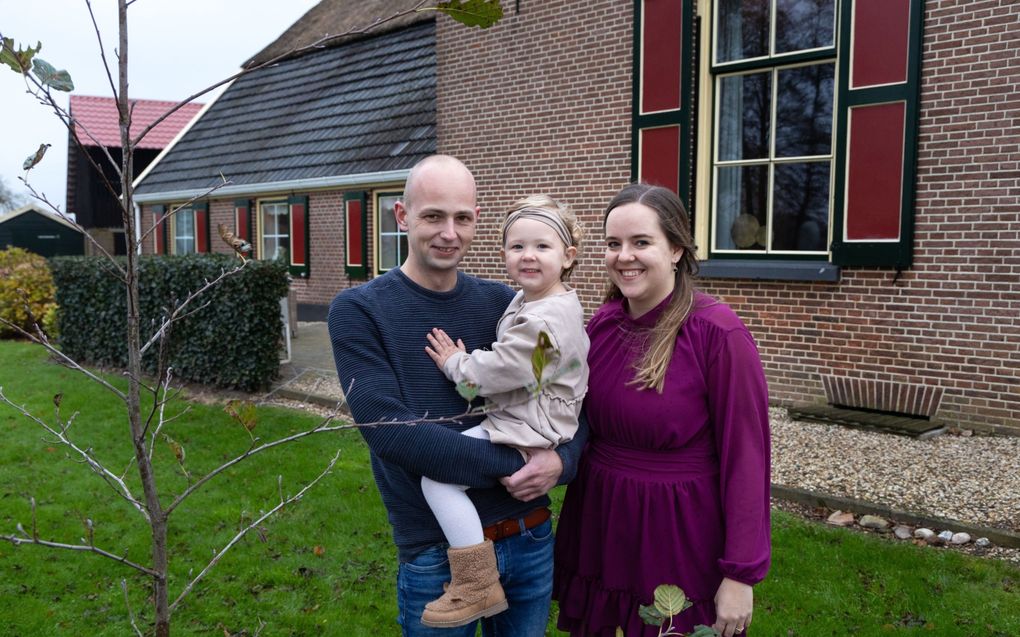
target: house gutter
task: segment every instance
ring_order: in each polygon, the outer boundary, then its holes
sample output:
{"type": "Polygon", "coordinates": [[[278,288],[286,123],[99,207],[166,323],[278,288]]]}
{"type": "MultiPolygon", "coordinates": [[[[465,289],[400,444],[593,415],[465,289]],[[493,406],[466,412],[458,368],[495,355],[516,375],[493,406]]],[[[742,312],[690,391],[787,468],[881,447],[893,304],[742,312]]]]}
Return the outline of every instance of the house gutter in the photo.
{"type": "Polygon", "coordinates": [[[326,189],[398,182],[406,181],[410,169],[397,170],[315,178],[250,184],[230,184],[220,187],[216,187],[135,194],[134,201],[144,204],[151,203],[159,203],[213,197],[217,198],[234,196],[253,195],[326,189]]]}

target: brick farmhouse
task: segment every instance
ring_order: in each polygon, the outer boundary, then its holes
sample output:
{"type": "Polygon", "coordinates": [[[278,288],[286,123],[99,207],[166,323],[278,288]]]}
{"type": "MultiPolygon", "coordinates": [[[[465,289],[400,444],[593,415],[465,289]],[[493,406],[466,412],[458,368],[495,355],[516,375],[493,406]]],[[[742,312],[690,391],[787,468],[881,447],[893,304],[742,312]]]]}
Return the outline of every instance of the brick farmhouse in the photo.
{"type": "MultiPolygon", "coordinates": [[[[620,187],[636,178],[672,187],[689,206],[702,266],[700,287],[734,307],[758,340],[775,404],[816,403],[927,417],[978,430],[1020,433],[1020,97],[1015,88],[1020,81],[1020,4],[1009,0],[589,0],[503,0],[504,18],[490,30],[471,29],[428,13],[406,16],[377,32],[289,58],[238,79],[137,182],[143,222],[150,224],[170,207],[192,202],[154,233],[148,252],[227,251],[212,235],[220,222],[253,241],[258,258],[287,255],[302,318],[319,318],[335,293],[400,264],[407,247],[391,216],[409,167],[436,151],[460,157],[476,174],[483,217],[466,269],[485,277],[505,279],[495,237],[502,210],[522,195],[546,192],[571,204],[590,232],[573,282],[590,313],[598,306],[604,283],[600,241],[602,208],[620,187]]],[[[366,24],[414,3],[395,0],[325,0],[247,64],[249,68],[323,35],[366,24]]]]}

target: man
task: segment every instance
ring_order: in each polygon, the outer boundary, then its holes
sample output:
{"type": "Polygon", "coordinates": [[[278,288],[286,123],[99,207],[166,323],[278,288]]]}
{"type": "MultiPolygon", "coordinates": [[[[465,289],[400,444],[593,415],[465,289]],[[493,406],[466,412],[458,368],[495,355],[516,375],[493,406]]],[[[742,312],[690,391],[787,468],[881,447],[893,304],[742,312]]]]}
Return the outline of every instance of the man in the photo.
{"type": "Polygon", "coordinates": [[[464,413],[468,406],[425,352],[427,333],[435,326],[464,341],[468,351],[489,347],[496,339],[496,323],[514,296],[508,286],[466,275],[457,270],[473,239],[479,214],[473,175],[461,162],[449,156],[435,155],[418,162],[407,178],[403,200],[395,204],[395,221],[408,238],[408,255],[403,265],[361,286],[341,292],[332,303],[328,321],[338,375],[356,423],[424,421],[417,425],[393,424],[360,428],[370,449],[374,476],[389,516],[399,557],[398,584],[399,619],[405,636],[475,636],[477,623],[453,629],[428,628],[419,621],[425,604],[441,596],[450,577],[444,535],[421,494],[420,479],[423,475],[440,482],[466,485],[485,527],[485,537],[494,541],[500,580],[510,609],[481,622],[486,637],[527,637],[545,635],[552,584],[552,532],[546,492],[573,477],[587,433],[584,422],[574,440],[554,450],[533,450],[526,464],[517,450],[458,434],[481,421],[477,416],[439,423],[429,421],[464,413]]]}

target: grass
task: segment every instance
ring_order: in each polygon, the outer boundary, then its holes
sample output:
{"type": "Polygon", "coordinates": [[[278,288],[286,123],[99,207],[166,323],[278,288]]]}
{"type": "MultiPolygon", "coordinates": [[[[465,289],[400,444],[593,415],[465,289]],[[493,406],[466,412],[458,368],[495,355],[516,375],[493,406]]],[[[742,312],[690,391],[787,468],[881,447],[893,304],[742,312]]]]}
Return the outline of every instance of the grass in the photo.
{"type": "MultiPolygon", "coordinates": [[[[173,596],[241,526],[278,501],[277,476],[288,495],[319,474],[339,448],[342,458],[336,469],[305,496],[237,545],[194,590],[174,616],[174,635],[252,634],[262,620],[267,626],[262,635],[395,635],[395,554],[386,517],[372,480],[367,452],[356,431],[314,436],[253,459],[224,474],[183,505],[171,520],[171,590],[173,596]]],[[[1020,571],[1006,564],[826,527],[775,511],[773,526],[774,562],[769,578],[756,588],[755,636],[887,635],[1020,636],[1020,571]]],[[[84,535],[82,517],[94,520],[96,545],[144,563],[151,548],[142,518],[84,466],[66,457],[65,450],[47,441],[38,427],[7,406],[0,406],[0,534],[13,533],[18,522],[31,527],[29,496],[35,496],[40,536],[74,544],[84,535]]],[[[126,578],[132,609],[148,620],[146,577],[98,556],[0,543],[0,633],[24,636],[64,634],[123,635],[131,633],[120,581],[126,578]]],[[[111,467],[126,468],[130,455],[126,419],[117,399],[79,374],[48,362],[42,349],[24,343],[0,342],[0,387],[16,402],[52,421],[54,393],[62,392],[61,413],[80,412],[71,434],[111,467]]],[[[172,411],[183,414],[166,428],[169,435],[186,449],[186,467],[196,476],[248,448],[249,436],[216,405],[177,402],[172,411]]],[[[261,407],[255,434],[267,440],[312,427],[318,419],[301,412],[261,407]]],[[[155,453],[167,498],[187,485],[166,442],[155,453]]]]}

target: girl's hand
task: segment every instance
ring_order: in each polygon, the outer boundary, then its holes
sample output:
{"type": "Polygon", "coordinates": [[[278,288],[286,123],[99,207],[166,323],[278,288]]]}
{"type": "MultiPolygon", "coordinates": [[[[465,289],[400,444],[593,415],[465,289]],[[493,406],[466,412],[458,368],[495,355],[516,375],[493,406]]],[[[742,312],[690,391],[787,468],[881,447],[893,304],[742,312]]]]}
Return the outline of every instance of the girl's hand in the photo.
{"type": "Polygon", "coordinates": [[[712,627],[724,637],[739,637],[751,623],[753,603],[753,590],[751,586],[724,577],[715,597],[717,618],[715,623],[712,627]]]}
{"type": "Polygon", "coordinates": [[[439,328],[433,328],[432,332],[427,334],[427,338],[431,346],[424,348],[426,352],[441,370],[448,358],[458,351],[462,352],[466,352],[466,348],[462,340],[458,339],[456,343],[448,336],[446,332],[439,328]]]}

